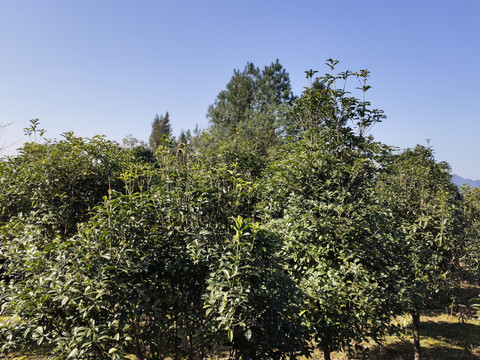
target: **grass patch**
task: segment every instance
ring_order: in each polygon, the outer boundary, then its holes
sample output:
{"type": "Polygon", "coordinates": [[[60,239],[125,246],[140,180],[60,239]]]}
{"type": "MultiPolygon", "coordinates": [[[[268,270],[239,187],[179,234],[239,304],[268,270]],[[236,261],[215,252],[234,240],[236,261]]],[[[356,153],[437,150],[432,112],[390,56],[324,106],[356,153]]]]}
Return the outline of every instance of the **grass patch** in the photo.
{"type": "MultiPolygon", "coordinates": [[[[455,359],[462,360],[471,360],[475,359],[480,360],[480,321],[471,319],[465,322],[459,322],[458,317],[445,314],[441,315],[421,316],[421,343],[424,359],[447,360],[455,359]]],[[[368,358],[374,360],[405,360],[413,358],[413,343],[411,332],[407,329],[407,335],[402,337],[394,336],[387,337],[382,345],[372,347],[368,358]]]]}
{"type": "Polygon", "coordinates": [[[21,351],[5,355],[0,355],[0,358],[7,360],[51,360],[52,358],[40,351],[21,351]]]}
{"type": "MultiPolygon", "coordinates": [[[[457,312],[455,307],[451,307],[451,297],[449,296],[434,304],[427,315],[421,317],[421,344],[424,360],[443,360],[480,360],[480,320],[473,318],[467,319],[457,312]]],[[[410,328],[410,317],[399,317],[398,322],[404,327],[403,336],[393,336],[387,337],[381,346],[377,345],[371,347],[368,359],[377,360],[409,360],[413,358],[413,341],[410,328]]],[[[455,304],[467,304],[470,299],[479,296],[480,286],[465,283],[451,291],[455,304]]]]}
{"type": "MultiPolygon", "coordinates": [[[[480,319],[476,318],[462,319],[456,308],[451,306],[453,294],[454,304],[468,304],[469,299],[479,297],[480,287],[472,284],[464,283],[452,290],[451,295],[447,295],[439,301],[431,304],[431,308],[427,311],[425,316],[421,316],[421,344],[424,360],[480,360],[480,319]]],[[[401,316],[396,320],[403,330],[399,335],[385,337],[381,345],[375,344],[367,344],[368,351],[358,355],[353,359],[388,360],[410,360],[414,358],[413,347],[413,340],[411,330],[411,316],[401,316]]],[[[351,359],[344,353],[332,353],[332,360],[346,360],[351,359]]],[[[312,359],[324,359],[320,352],[316,351],[313,355],[312,359]]]]}

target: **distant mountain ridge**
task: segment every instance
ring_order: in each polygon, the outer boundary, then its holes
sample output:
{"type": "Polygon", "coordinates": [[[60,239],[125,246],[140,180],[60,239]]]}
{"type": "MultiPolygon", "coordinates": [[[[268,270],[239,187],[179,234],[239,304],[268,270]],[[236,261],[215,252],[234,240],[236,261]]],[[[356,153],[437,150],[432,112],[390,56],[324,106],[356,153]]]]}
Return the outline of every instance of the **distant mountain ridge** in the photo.
{"type": "Polygon", "coordinates": [[[480,180],[474,180],[460,177],[459,175],[453,174],[452,177],[452,182],[458,186],[460,187],[461,186],[466,183],[471,187],[480,187],[480,180]]]}

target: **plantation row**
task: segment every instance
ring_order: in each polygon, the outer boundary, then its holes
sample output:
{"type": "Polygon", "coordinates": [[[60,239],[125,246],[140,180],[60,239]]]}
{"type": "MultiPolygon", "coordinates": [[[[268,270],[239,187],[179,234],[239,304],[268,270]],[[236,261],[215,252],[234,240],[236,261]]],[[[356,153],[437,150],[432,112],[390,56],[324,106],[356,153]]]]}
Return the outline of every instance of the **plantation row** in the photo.
{"type": "MultiPolygon", "coordinates": [[[[182,134],[179,141],[167,136],[151,140],[154,150],[144,145],[129,148],[99,137],[84,139],[67,132],[61,140],[45,140],[36,119],[26,131],[35,141],[26,142],[17,156],[0,161],[0,206],[1,314],[11,318],[0,326],[1,351],[6,352],[29,346],[42,346],[62,359],[124,359],[133,354],[139,359],[201,359],[219,354],[241,359],[292,359],[310,354],[314,345],[329,359],[332,351],[341,350],[353,353],[364,340],[378,340],[393,330],[391,319],[398,314],[409,313],[413,319],[416,357],[420,359],[419,317],[428,303],[461,276],[479,277],[480,191],[465,187],[460,191],[451,181],[448,164],[436,162],[431,148],[420,146],[399,152],[366,136],[369,128],[385,117],[364,100],[356,98],[337,84],[351,77],[361,79],[361,92],[366,93],[368,72],[328,74],[313,81],[314,72],[307,73],[309,86],[299,98],[282,101],[278,94],[290,96],[284,72],[278,62],[261,72],[249,63],[243,73],[239,71],[209,110],[212,127],[205,132],[182,134]],[[253,96],[245,109],[229,109],[238,97],[239,89],[250,89],[253,96]]],[[[332,71],[337,62],[329,61],[332,71]]]]}

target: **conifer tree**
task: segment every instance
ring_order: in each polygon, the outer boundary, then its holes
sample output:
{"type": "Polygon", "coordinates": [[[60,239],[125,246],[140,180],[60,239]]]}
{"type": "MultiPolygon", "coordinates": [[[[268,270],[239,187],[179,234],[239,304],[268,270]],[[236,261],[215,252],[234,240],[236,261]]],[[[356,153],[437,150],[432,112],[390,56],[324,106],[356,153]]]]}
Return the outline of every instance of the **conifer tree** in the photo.
{"type": "Polygon", "coordinates": [[[165,136],[171,137],[172,133],[168,110],[165,115],[158,116],[160,115],[156,114],[152,124],[152,131],[149,140],[149,144],[152,150],[156,150],[158,148],[165,136]]]}
{"type": "Polygon", "coordinates": [[[248,62],[243,71],[235,70],[234,74],[224,90],[219,93],[214,103],[209,107],[207,116],[210,120],[214,134],[218,139],[241,142],[244,147],[244,140],[248,140],[256,151],[262,153],[275,144],[285,135],[288,127],[288,108],[292,105],[293,99],[289,76],[278,60],[261,70],[252,63],[248,62]]]}

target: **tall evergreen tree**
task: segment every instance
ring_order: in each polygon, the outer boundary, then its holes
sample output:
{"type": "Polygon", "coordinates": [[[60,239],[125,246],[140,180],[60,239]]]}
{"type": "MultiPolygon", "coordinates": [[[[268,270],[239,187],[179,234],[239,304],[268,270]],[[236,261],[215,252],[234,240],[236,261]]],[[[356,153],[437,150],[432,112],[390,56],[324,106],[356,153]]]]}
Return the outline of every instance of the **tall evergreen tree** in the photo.
{"type": "Polygon", "coordinates": [[[162,142],[165,136],[171,137],[172,133],[168,110],[165,115],[158,116],[160,115],[156,114],[152,124],[152,131],[149,140],[149,144],[152,150],[156,150],[162,142]]]}
{"type": "Polygon", "coordinates": [[[256,150],[263,152],[276,143],[284,134],[287,127],[288,109],[293,100],[289,76],[277,59],[275,62],[261,70],[252,63],[248,62],[243,71],[234,70],[234,74],[224,90],[219,93],[214,103],[209,107],[207,116],[210,120],[215,135],[219,138],[233,140],[248,139],[253,145],[256,150]]]}

